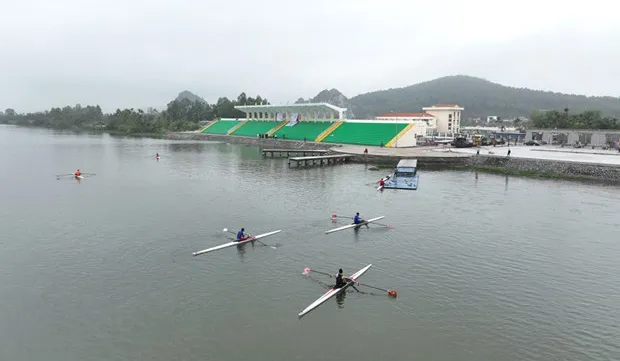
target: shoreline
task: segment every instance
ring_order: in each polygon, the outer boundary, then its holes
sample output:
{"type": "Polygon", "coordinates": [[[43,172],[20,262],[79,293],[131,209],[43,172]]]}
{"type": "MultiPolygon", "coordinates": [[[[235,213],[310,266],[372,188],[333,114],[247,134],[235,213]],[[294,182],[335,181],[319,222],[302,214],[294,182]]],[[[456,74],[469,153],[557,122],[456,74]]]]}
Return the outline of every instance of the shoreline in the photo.
{"type": "Polygon", "coordinates": [[[436,151],[439,147],[385,148],[368,146],[346,145],[308,142],[270,138],[264,139],[248,137],[193,133],[175,133],[169,132],[164,135],[165,139],[219,141],[228,143],[255,146],[266,148],[325,150],[335,153],[352,155],[352,163],[375,164],[379,168],[394,168],[400,159],[416,158],[421,169],[463,169],[498,174],[538,178],[609,182],[620,183],[620,166],[612,165],[561,160],[524,158],[481,155],[443,151],[436,151]],[[368,154],[362,154],[367,147],[368,154]]]}

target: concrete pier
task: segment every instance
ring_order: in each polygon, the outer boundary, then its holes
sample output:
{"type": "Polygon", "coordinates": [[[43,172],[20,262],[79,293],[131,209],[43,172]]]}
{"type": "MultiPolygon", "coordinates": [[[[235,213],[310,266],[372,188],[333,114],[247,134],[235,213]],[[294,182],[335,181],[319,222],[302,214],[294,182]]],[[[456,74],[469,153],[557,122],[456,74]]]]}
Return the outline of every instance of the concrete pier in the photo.
{"type": "Polygon", "coordinates": [[[350,159],[354,157],[351,155],[342,154],[338,155],[313,156],[305,157],[292,157],[288,159],[289,168],[294,162],[298,168],[301,165],[305,166],[309,165],[313,165],[320,164],[318,165],[329,164],[346,163],[350,159]]]}
{"type": "Polygon", "coordinates": [[[322,150],[300,149],[263,149],[262,152],[263,156],[267,156],[269,154],[273,157],[275,157],[276,153],[279,157],[285,155],[289,158],[291,154],[296,155],[302,154],[302,156],[311,155],[326,155],[330,150],[322,150]]]}

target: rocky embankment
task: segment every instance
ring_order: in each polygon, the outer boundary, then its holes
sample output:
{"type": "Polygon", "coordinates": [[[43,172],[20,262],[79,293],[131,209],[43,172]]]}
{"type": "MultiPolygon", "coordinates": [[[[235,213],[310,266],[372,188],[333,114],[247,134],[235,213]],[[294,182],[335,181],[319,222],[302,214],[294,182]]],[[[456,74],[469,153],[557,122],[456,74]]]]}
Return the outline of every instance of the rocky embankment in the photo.
{"type": "Polygon", "coordinates": [[[475,169],[519,175],[542,176],[561,178],[573,178],[592,179],[608,181],[620,181],[620,166],[612,165],[590,163],[526,158],[504,157],[479,155],[468,158],[467,165],[475,169]]]}
{"type": "Polygon", "coordinates": [[[250,145],[259,146],[263,148],[292,149],[326,150],[327,150],[335,146],[332,144],[323,144],[319,143],[271,138],[262,138],[252,137],[234,136],[211,134],[189,133],[166,133],[166,139],[189,140],[219,141],[233,144],[250,145]]]}

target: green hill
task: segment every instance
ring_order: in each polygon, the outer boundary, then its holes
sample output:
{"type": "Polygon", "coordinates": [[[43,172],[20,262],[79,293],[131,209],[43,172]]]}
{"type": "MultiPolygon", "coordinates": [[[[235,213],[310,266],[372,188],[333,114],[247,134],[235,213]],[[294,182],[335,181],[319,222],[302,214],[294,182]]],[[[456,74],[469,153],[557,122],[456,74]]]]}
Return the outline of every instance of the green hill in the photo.
{"type": "Polygon", "coordinates": [[[343,105],[350,109],[356,118],[371,118],[380,114],[392,111],[397,112],[420,112],[422,107],[429,106],[439,103],[456,103],[464,107],[463,119],[496,115],[504,118],[521,117],[529,117],[533,110],[549,110],[554,109],[562,111],[567,108],[573,113],[589,110],[600,110],[603,115],[620,117],[620,98],[608,97],[589,97],[581,95],[573,95],[504,86],[482,79],[469,76],[458,75],[445,77],[402,88],[395,88],[358,95],[345,101],[343,105]]]}

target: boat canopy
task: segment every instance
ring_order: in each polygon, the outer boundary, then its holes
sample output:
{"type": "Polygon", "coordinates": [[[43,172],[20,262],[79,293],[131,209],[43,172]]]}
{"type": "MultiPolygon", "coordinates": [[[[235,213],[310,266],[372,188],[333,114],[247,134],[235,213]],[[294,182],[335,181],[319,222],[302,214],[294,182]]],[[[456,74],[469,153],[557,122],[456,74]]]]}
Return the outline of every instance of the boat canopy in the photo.
{"type": "Polygon", "coordinates": [[[395,170],[394,175],[396,177],[414,177],[416,173],[417,161],[416,159],[403,159],[401,160],[400,160],[395,170]]]}
{"type": "Polygon", "coordinates": [[[401,159],[398,164],[397,167],[398,168],[417,168],[417,159],[401,159]]]}

